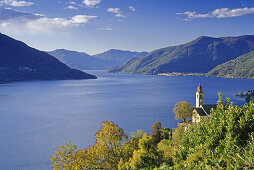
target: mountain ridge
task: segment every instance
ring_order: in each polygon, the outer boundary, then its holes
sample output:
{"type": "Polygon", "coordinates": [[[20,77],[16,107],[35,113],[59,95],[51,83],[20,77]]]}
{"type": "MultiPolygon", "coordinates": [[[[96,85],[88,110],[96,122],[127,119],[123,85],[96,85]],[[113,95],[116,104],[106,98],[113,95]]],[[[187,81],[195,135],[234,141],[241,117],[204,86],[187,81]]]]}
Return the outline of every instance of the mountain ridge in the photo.
{"type": "Polygon", "coordinates": [[[254,35],[242,35],[244,36],[232,37],[219,37],[219,38],[204,36],[199,37],[187,43],[174,46],[167,47],[155,50],[151,52],[147,55],[143,57],[129,61],[125,63],[121,66],[112,68],[108,70],[108,72],[123,73],[146,74],[151,74],[170,73],[174,72],[193,73],[206,73],[218,65],[228,61],[253,50],[254,50],[254,35]]]}
{"type": "Polygon", "coordinates": [[[221,64],[217,66],[206,74],[206,76],[217,77],[236,78],[249,78],[253,79],[254,77],[254,51],[252,51],[248,53],[238,57],[225,63],[221,64]]]}
{"type": "Polygon", "coordinates": [[[57,58],[57,59],[71,67],[78,69],[86,70],[95,69],[108,69],[108,68],[116,66],[121,65],[128,60],[137,57],[143,56],[149,53],[145,52],[135,52],[120,50],[115,49],[111,49],[102,53],[101,53],[94,55],[90,55],[84,52],[79,52],[70,50],[62,49],[56,49],[56,50],[48,52],[51,55],[57,58]]]}
{"type": "Polygon", "coordinates": [[[52,56],[44,52],[38,50],[34,48],[30,47],[21,41],[12,38],[6,35],[0,33],[0,82],[3,83],[17,81],[40,80],[58,80],[81,79],[94,79],[97,77],[75,69],[71,69],[71,68],[62,63],[52,56]]]}

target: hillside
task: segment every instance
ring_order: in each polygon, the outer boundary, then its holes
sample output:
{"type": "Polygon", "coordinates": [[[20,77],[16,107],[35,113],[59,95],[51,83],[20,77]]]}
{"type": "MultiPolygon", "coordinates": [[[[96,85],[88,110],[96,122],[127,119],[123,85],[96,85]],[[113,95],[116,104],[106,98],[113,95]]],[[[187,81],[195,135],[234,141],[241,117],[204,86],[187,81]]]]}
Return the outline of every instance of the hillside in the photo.
{"type": "Polygon", "coordinates": [[[210,71],[206,74],[207,76],[218,77],[238,78],[254,78],[254,51],[251,52],[246,54],[239,57],[235,59],[219,65],[210,71]]]}
{"type": "Polygon", "coordinates": [[[89,55],[83,52],[79,52],[62,49],[52,51],[48,53],[67,65],[73,68],[84,70],[109,69],[108,68],[121,65],[126,61],[132,58],[137,57],[145,56],[147,53],[143,52],[144,53],[126,51],[118,50],[111,50],[92,56],[89,55]]]}
{"type": "Polygon", "coordinates": [[[128,61],[120,67],[115,67],[108,70],[110,72],[124,73],[145,74],[149,74],[170,73],[174,72],[189,73],[205,73],[209,71],[218,65],[226,62],[254,50],[254,35],[244,35],[246,36],[232,37],[226,37],[216,38],[203,36],[185,44],[160,49],[153,51],[147,55],[143,57],[134,59],[128,61]]]}
{"type": "Polygon", "coordinates": [[[34,80],[55,80],[78,79],[93,79],[97,77],[92,75],[91,75],[78,70],[72,69],[48,54],[35,49],[28,46],[24,43],[20,41],[18,41],[3,34],[0,34],[0,83],[15,81],[34,80]]]}
{"type": "Polygon", "coordinates": [[[114,66],[119,66],[123,64],[127,61],[131,59],[136,58],[143,57],[149,53],[147,52],[137,52],[125,51],[113,49],[112,49],[105,52],[98,54],[94,55],[94,57],[98,58],[105,61],[111,61],[114,66]]]}

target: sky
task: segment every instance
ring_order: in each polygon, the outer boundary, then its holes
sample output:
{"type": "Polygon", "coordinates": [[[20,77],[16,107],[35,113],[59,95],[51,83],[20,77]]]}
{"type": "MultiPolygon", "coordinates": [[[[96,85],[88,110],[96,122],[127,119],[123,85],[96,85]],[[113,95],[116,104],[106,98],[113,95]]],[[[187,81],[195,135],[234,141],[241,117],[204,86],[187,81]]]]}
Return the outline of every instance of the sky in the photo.
{"type": "Polygon", "coordinates": [[[254,34],[254,0],[149,0],[0,0],[0,32],[7,35],[24,42],[30,46],[45,51],[51,51],[57,49],[65,49],[83,52],[93,55],[111,49],[115,49],[135,51],[149,51],[165,47],[182,44],[195,39],[200,36],[210,36],[215,37],[230,36],[249,35],[254,34]]]}

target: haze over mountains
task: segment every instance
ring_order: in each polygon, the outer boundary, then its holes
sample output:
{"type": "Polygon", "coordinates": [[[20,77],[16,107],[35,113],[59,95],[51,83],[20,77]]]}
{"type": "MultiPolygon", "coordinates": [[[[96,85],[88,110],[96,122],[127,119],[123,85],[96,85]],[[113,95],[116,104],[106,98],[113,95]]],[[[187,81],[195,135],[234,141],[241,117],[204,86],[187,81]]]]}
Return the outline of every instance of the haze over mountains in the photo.
{"type": "Polygon", "coordinates": [[[148,54],[147,52],[135,52],[127,51],[112,49],[102,53],[91,56],[83,52],[79,52],[62,49],[58,49],[47,53],[55,57],[60,61],[73,68],[84,70],[109,69],[108,68],[121,65],[125,62],[133,58],[140,57],[142,57],[148,54]]]}
{"type": "Polygon", "coordinates": [[[115,49],[112,49],[105,52],[98,54],[94,55],[94,57],[98,58],[105,61],[109,61],[113,63],[112,64],[116,66],[121,65],[125,62],[131,59],[136,58],[142,57],[148,54],[148,52],[135,52],[119,50],[115,49]]]}
{"type": "Polygon", "coordinates": [[[64,64],[60,62],[55,58],[46,53],[30,47],[24,43],[20,41],[18,41],[3,34],[0,34],[0,83],[10,82],[14,81],[37,80],[56,80],[79,79],[94,79],[97,77],[75,69],[72,69],[64,64]]]}
{"type": "Polygon", "coordinates": [[[60,61],[73,68],[84,70],[99,69],[106,69],[110,67],[110,62],[104,61],[100,59],[93,57],[83,52],[79,52],[62,49],[58,49],[47,53],[55,57],[60,61]],[[109,67],[106,66],[109,65],[109,67]]]}
{"type": "Polygon", "coordinates": [[[216,38],[203,36],[185,44],[160,49],[153,51],[147,55],[143,57],[137,58],[130,60],[121,66],[112,68],[108,70],[109,72],[120,73],[148,74],[169,73],[175,72],[190,73],[205,73],[209,71],[218,65],[226,62],[254,50],[254,35],[243,35],[245,36],[231,37],[224,37],[216,38]]]}
{"type": "Polygon", "coordinates": [[[204,73],[208,76],[230,77],[237,78],[254,78],[254,35],[247,35],[236,37],[226,37],[216,38],[203,36],[185,44],[164,48],[150,52],[134,52],[118,50],[114,49],[92,56],[85,53],[61,49],[46,53],[27,46],[24,42],[18,41],[3,34],[0,34],[0,83],[15,81],[34,80],[55,80],[78,79],[93,79],[97,77],[75,69],[89,70],[90,69],[105,69],[112,67],[108,72],[123,73],[146,74],[173,73],[171,72],[188,73],[204,73]]]}

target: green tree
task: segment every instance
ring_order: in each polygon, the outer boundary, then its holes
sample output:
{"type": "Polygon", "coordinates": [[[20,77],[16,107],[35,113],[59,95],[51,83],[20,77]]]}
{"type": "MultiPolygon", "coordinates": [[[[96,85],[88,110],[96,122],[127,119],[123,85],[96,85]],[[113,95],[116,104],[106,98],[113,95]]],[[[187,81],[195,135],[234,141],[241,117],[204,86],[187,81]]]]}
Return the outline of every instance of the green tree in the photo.
{"type": "Polygon", "coordinates": [[[222,96],[219,92],[219,98],[216,109],[211,111],[210,119],[207,121],[202,120],[196,127],[192,127],[188,133],[182,133],[181,146],[178,151],[176,158],[178,159],[175,166],[193,169],[191,168],[206,169],[209,167],[211,169],[237,169],[254,168],[253,144],[253,140],[254,124],[254,103],[252,102],[243,106],[234,106],[228,98],[224,101],[222,100],[222,96]]]}
{"type": "Polygon", "coordinates": [[[157,146],[159,151],[162,152],[163,156],[163,162],[167,164],[167,165],[171,165],[172,167],[173,163],[173,155],[175,150],[172,144],[172,141],[168,139],[164,139],[159,142],[157,146]]]}
{"type": "Polygon", "coordinates": [[[54,169],[62,169],[67,170],[72,169],[76,170],[81,169],[120,169],[124,170],[131,169],[149,169],[153,168],[166,169],[254,169],[254,101],[242,106],[234,106],[228,98],[223,102],[222,96],[219,92],[219,98],[216,109],[211,110],[210,119],[202,120],[199,124],[191,125],[188,131],[184,131],[181,125],[172,131],[162,126],[160,122],[153,123],[151,132],[152,136],[143,135],[143,131],[137,131],[131,139],[126,141],[126,136],[121,128],[112,122],[103,122],[100,131],[95,135],[96,141],[95,145],[91,146],[87,149],[77,150],[77,147],[69,142],[65,145],[57,148],[52,159],[54,165],[54,169]]]}
{"type": "Polygon", "coordinates": [[[161,141],[163,139],[170,139],[172,137],[172,133],[170,129],[171,128],[165,128],[163,126],[160,130],[161,141]]]}
{"type": "Polygon", "coordinates": [[[102,123],[102,126],[100,130],[95,136],[96,141],[95,145],[97,148],[97,152],[99,152],[98,156],[99,160],[98,162],[99,162],[105,167],[103,168],[108,168],[112,169],[113,168],[117,168],[118,162],[119,162],[121,157],[122,157],[122,142],[127,139],[127,135],[125,135],[123,129],[118,127],[118,125],[111,122],[106,121],[102,123]]]}
{"type": "Polygon", "coordinates": [[[67,144],[59,146],[55,151],[53,154],[54,155],[51,159],[53,163],[53,168],[56,169],[61,169],[70,170],[76,167],[76,160],[75,156],[77,151],[77,147],[76,145],[72,145],[71,142],[68,142],[67,144]]]}
{"type": "Polygon", "coordinates": [[[95,136],[96,141],[95,145],[91,146],[87,149],[82,149],[84,150],[77,151],[77,147],[68,143],[64,146],[58,147],[54,154],[54,156],[50,159],[53,161],[55,169],[103,169],[101,168],[110,169],[117,169],[118,164],[120,160],[124,154],[130,155],[133,150],[130,145],[126,144],[125,143],[124,148],[122,144],[127,138],[127,137],[124,133],[123,129],[119,128],[118,125],[111,122],[106,121],[102,122],[102,126],[99,132],[95,136]],[[129,150],[126,148],[131,148],[129,150]]]}
{"type": "Polygon", "coordinates": [[[156,122],[152,125],[152,127],[150,131],[152,136],[155,140],[156,144],[157,143],[161,140],[161,132],[160,131],[162,127],[161,123],[158,121],[156,122]]]}
{"type": "Polygon", "coordinates": [[[133,138],[142,138],[144,136],[145,132],[144,130],[137,130],[137,132],[131,132],[130,136],[133,138]]]}
{"type": "Polygon", "coordinates": [[[133,156],[130,160],[129,163],[129,167],[133,169],[148,168],[152,168],[157,167],[162,163],[162,159],[163,157],[161,152],[157,149],[155,141],[153,137],[144,135],[139,141],[139,149],[134,151],[133,156]]]}
{"type": "Polygon", "coordinates": [[[175,105],[173,110],[175,114],[175,119],[183,119],[184,123],[186,120],[186,118],[191,118],[192,112],[191,114],[192,108],[190,107],[190,103],[185,101],[179,101],[181,102],[177,102],[175,105]]]}

